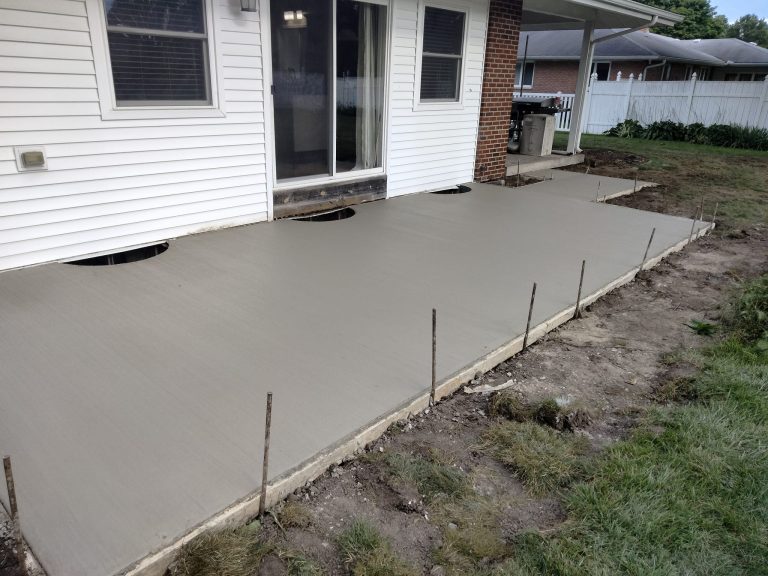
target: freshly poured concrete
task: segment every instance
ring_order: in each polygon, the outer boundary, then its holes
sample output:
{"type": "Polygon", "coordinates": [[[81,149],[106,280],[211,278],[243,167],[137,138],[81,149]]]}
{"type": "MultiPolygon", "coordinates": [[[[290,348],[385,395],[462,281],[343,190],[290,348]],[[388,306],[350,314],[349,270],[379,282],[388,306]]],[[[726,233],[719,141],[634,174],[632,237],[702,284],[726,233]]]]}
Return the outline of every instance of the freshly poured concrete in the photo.
{"type": "Polygon", "coordinates": [[[521,154],[507,154],[506,160],[507,176],[517,176],[519,166],[519,173],[524,174],[542,170],[548,170],[566,166],[580,164],[584,162],[584,154],[574,154],[570,155],[564,153],[560,154],[552,154],[544,156],[533,156],[521,154]]]}
{"type": "Polygon", "coordinates": [[[601,202],[630,194],[646,187],[653,187],[658,185],[647,181],[615,178],[556,169],[532,171],[526,175],[551,182],[542,182],[533,185],[544,192],[570,198],[601,202]]]}
{"type": "Polygon", "coordinates": [[[173,241],[168,252],[147,261],[108,267],[85,267],[57,264],[0,274],[0,452],[12,455],[25,536],[51,576],[102,576],[119,572],[151,551],[165,547],[187,531],[258,488],[266,392],[274,392],[271,477],[278,476],[427,390],[430,382],[431,307],[438,309],[438,376],[443,379],[523,332],[532,282],[538,281],[534,325],[573,305],[582,257],[588,260],[583,293],[592,293],[639,266],[652,227],[657,227],[651,257],[689,238],[691,220],[562,197],[543,190],[558,181],[515,189],[472,184],[472,193],[453,195],[417,195],[358,206],[354,218],[333,222],[282,221],[208,233],[173,241]]]}

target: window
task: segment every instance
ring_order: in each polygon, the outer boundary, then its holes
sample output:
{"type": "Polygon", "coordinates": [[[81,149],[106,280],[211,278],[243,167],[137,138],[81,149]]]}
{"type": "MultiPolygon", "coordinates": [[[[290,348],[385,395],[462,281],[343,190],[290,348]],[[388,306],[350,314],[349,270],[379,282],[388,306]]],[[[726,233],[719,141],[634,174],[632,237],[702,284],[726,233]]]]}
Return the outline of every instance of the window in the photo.
{"type": "MultiPolygon", "coordinates": [[[[525,74],[523,80],[523,87],[531,88],[533,84],[534,70],[535,64],[532,62],[526,62],[525,70],[525,74]]],[[[517,63],[515,70],[515,86],[520,88],[521,73],[522,63],[517,63]]]]}
{"type": "Polygon", "coordinates": [[[594,62],[592,65],[592,69],[591,74],[597,73],[597,80],[602,81],[609,80],[610,76],[611,62],[594,62]]]}
{"type": "Polygon", "coordinates": [[[423,45],[421,69],[420,101],[438,101],[455,102],[460,100],[461,77],[464,42],[465,13],[451,10],[426,6],[424,14],[423,45]]]}
{"type": "Polygon", "coordinates": [[[204,0],[104,0],[112,78],[117,106],[125,107],[169,105],[185,106],[206,105],[211,104],[205,7],[204,0]]]}

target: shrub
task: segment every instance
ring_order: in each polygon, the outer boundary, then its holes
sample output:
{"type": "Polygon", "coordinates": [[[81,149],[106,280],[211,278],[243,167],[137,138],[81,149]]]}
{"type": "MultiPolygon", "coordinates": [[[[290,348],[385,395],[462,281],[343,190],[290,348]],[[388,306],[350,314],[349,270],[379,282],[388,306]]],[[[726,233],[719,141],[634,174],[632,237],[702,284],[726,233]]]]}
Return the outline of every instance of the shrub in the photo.
{"type": "Polygon", "coordinates": [[[666,120],[654,122],[646,127],[634,120],[625,120],[605,132],[606,135],[625,138],[643,138],[652,140],[671,141],[680,141],[732,148],[760,150],[768,150],[768,130],[763,128],[720,124],[714,124],[707,127],[700,123],[695,123],[687,125],[666,120]]]}

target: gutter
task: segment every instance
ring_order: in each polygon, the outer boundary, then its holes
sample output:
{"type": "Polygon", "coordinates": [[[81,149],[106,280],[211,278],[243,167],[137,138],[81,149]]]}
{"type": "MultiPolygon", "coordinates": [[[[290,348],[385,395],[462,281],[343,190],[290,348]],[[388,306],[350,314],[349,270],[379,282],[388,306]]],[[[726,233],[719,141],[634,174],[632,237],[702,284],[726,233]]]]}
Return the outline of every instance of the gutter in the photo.
{"type": "Polygon", "coordinates": [[[652,27],[658,23],[659,17],[658,15],[653,15],[652,19],[647,23],[628,29],[624,30],[611,34],[598,38],[592,39],[592,45],[596,44],[619,37],[624,36],[624,35],[652,27]]]}
{"type": "Polygon", "coordinates": [[[647,73],[649,69],[652,69],[657,67],[664,66],[668,63],[666,58],[660,62],[656,64],[646,66],[643,71],[643,80],[647,79],[647,73]]]}

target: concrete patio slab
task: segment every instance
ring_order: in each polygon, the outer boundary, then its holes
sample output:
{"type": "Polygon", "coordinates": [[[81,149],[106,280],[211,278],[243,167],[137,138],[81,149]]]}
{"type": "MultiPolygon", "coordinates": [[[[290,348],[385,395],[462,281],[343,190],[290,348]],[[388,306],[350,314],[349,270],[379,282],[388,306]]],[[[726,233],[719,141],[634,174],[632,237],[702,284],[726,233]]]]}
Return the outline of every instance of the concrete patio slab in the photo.
{"type": "Polygon", "coordinates": [[[517,176],[519,166],[519,173],[524,174],[541,170],[548,170],[566,166],[575,165],[583,163],[585,158],[583,154],[570,154],[561,153],[559,154],[552,154],[545,156],[532,156],[521,154],[508,154],[506,160],[507,172],[507,176],[517,176]]]}
{"type": "MultiPolygon", "coordinates": [[[[213,232],[174,241],[168,251],[150,260],[105,268],[54,264],[0,274],[0,360],[0,452],[12,455],[25,537],[50,576],[106,576],[124,571],[152,551],[161,551],[207,521],[253,508],[253,492],[259,488],[265,393],[275,392],[270,477],[287,477],[281,487],[320,471],[309,466],[321,453],[330,459],[364,441],[372,423],[386,424],[384,416],[423,406],[430,384],[431,308],[438,309],[438,376],[452,385],[469,376],[479,358],[488,365],[518,350],[533,281],[539,282],[533,319],[538,337],[573,311],[581,259],[588,259],[583,293],[594,298],[607,288],[629,280],[642,259],[651,229],[657,228],[650,254],[653,259],[687,242],[691,220],[564,197],[543,188],[563,185],[558,180],[517,189],[474,184],[470,193],[450,195],[422,194],[357,206],[354,218],[332,222],[281,221],[213,232]]],[[[168,558],[162,552],[139,566],[151,574],[168,558]]],[[[698,223],[697,235],[710,226],[698,223]]]]}
{"type": "Polygon", "coordinates": [[[564,170],[553,169],[530,172],[526,175],[552,182],[559,185],[548,185],[544,182],[531,184],[546,192],[564,197],[594,202],[600,202],[631,194],[644,188],[657,186],[657,184],[649,181],[616,178],[593,174],[587,174],[564,170]]]}

